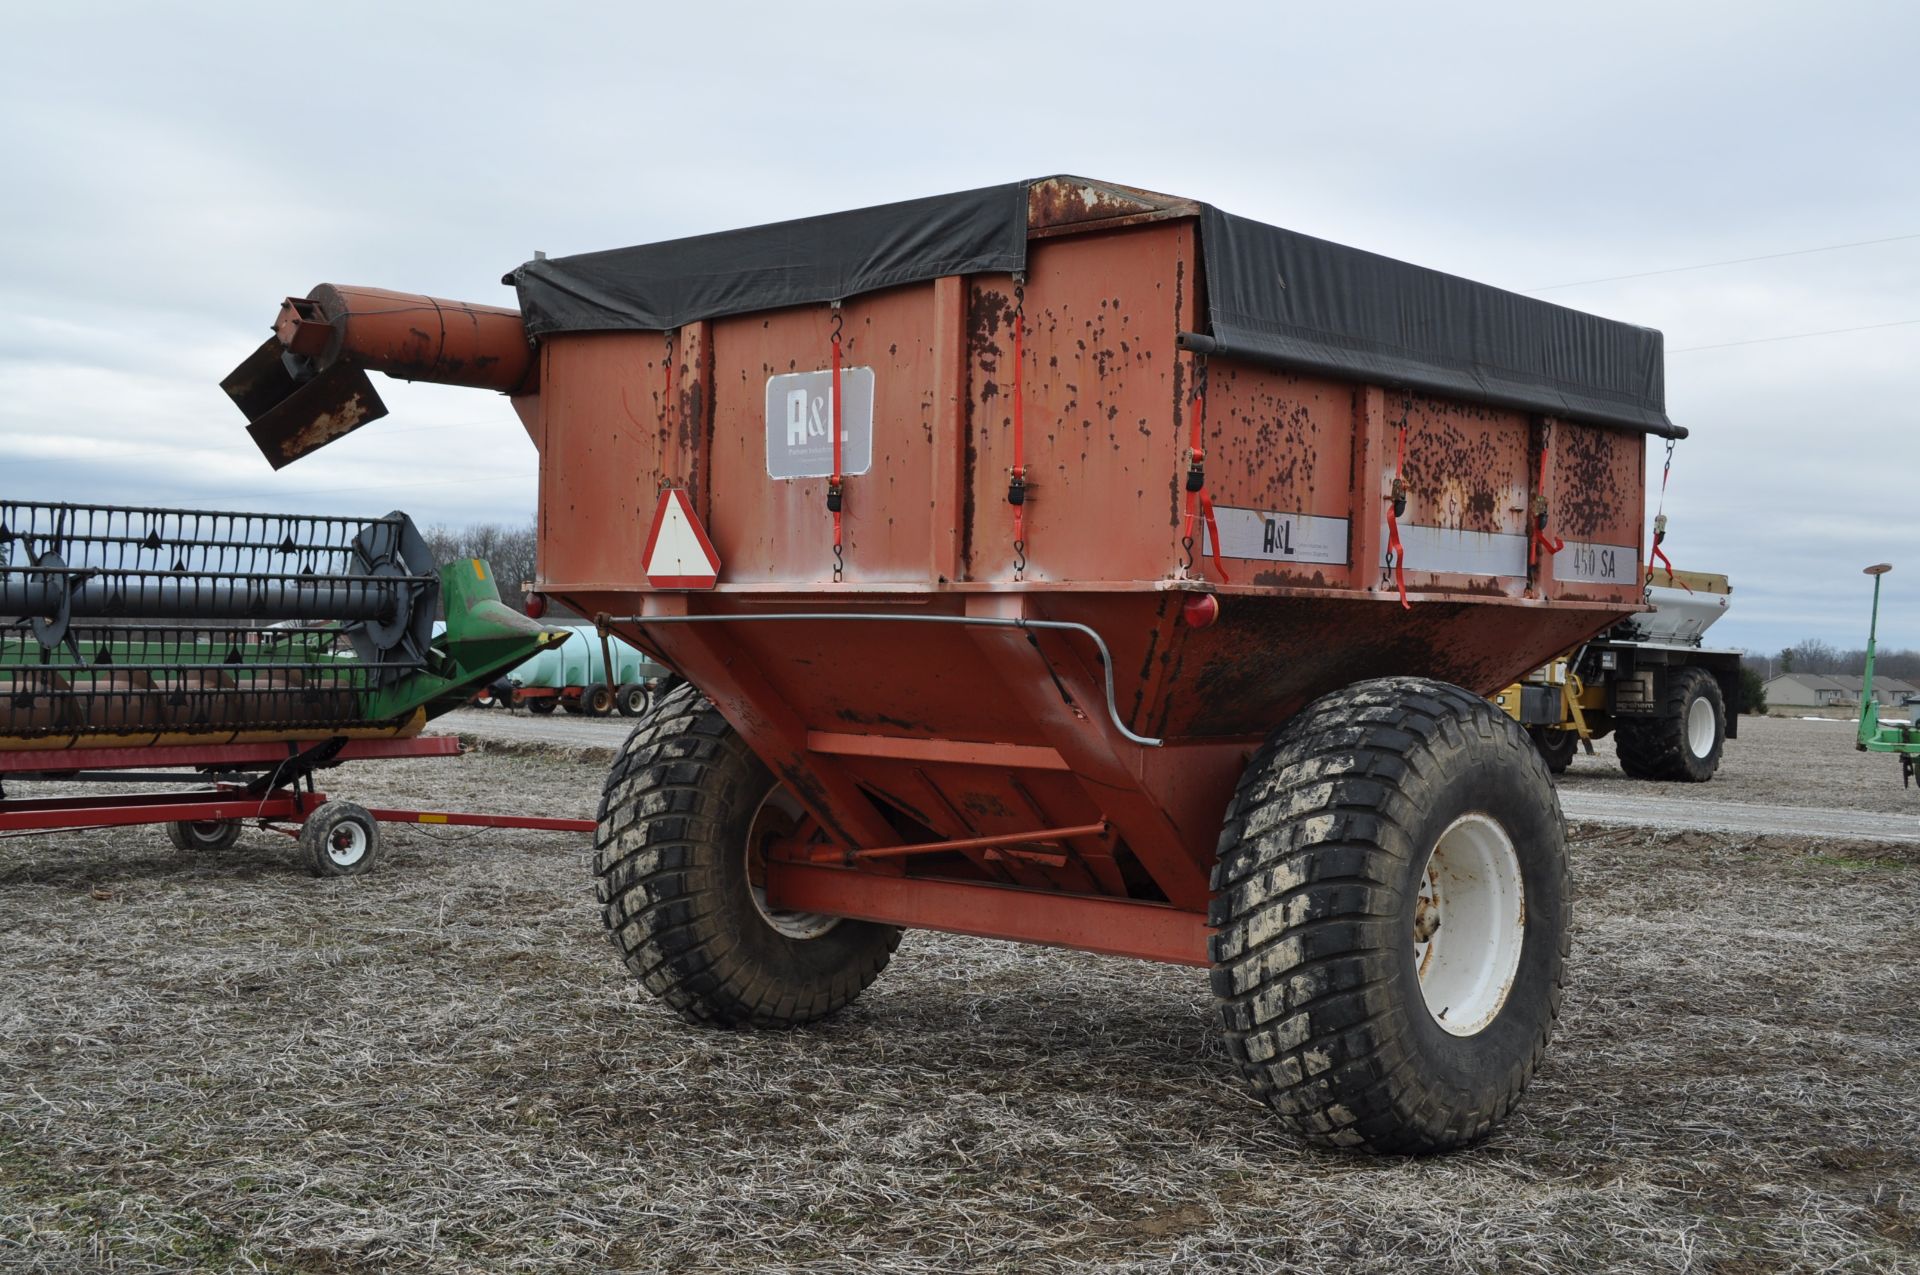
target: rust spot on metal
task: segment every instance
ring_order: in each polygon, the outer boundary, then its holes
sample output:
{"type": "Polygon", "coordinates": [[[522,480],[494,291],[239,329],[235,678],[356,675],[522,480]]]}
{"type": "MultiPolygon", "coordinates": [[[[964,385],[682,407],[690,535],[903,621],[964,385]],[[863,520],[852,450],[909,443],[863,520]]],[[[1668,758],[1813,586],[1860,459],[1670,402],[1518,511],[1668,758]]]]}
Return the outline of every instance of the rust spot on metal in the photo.
{"type": "Polygon", "coordinates": [[[1126,225],[1183,216],[1198,216],[1199,205],[1181,198],[1130,187],[1065,176],[1057,176],[1032,183],[1028,190],[1028,225],[1030,233],[1062,230],[1104,228],[1090,224],[1126,225]]]}
{"type": "Polygon", "coordinates": [[[1626,489],[1637,474],[1633,455],[1626,456],[1628,472],[1623,476],[1620,452],[1645,447],[1639,438],[1600,428],[1555,421],[1550,447],[1555,453],[1548,461],[1555,473],[1555,496],[1551,515],[1559,533],[1573,539],[1600,538],[1621,509],[1630,505],[1626,489]]]}

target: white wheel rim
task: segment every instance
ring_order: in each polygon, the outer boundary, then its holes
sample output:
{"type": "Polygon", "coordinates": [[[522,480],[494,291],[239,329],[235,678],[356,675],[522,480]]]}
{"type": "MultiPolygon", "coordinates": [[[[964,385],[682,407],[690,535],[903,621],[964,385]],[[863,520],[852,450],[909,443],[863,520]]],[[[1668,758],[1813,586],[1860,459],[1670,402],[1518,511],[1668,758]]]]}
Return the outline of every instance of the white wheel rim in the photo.
{"type": "Polygon", "coordinates": [[[365,856],[368,846],[367,830],[356,821],[346,820],[336,825],[327,835],[327,855],[336,866],[350,867],[357,863],[365,856]]]}
{"type": "Polygon", "coordinates": [[[1713,705],[1705,696],[1698,696],[1689,707],[1687,718],[1687,732],[1689,747],[1694,757],[1703,759],[1710,755],[1716,734],[1716,726],[1713,705]]]}
{"type": "Polygon", "coordinates": [[[1515,982],[1525,931],[1525,902],[1519,862],[1512,841],[1500,824],[1485,814],[1471,813],[1461,816],[1438,838],[1424,866],[1414,916],[1415,964],[1425,1005],[1436,1023],[1449,1034],[1464,1037],[1482,1032],[1499,1014],[1515,982]]]}
{"type": "Polygon", "coordinates": [[[745,847],[748,887],[755,909],[772,928],[786,937],[803,940],[821,937],[840,923],[841,917],[811,912],[796,912],[770,908],[765,883],[765,845],[783,830],[795,827],[805,815],[804,809],[783,785],[776,785],[761,802],[750,823],[745,847]]]}

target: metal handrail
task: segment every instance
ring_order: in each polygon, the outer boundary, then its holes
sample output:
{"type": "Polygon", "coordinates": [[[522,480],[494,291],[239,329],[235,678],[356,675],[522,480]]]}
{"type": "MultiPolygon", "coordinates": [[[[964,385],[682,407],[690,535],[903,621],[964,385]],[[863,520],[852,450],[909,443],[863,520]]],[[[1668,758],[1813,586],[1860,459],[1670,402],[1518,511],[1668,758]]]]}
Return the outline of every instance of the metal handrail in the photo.
{"type": "Polygon", "coordinates": [[[596,626],[623,624],[642,627],[659,624],[782,622],[806,622],[852,620],[879,622],[950,624],[977,627],[1068,632],[1079,633],[1091,639],[1098,651],[1103,673],[1106,708],[1112,725],[1123,738],[1144,747],[1164,747],[1164,739],[1140,735],[1129,728],[1118,714],[1112,657],[1106,642],[1094,628],[1077,622],[1015,618],[859,612],[803,612],[741,615],[617,616],[600,615],[595,618],[596,626]]]}

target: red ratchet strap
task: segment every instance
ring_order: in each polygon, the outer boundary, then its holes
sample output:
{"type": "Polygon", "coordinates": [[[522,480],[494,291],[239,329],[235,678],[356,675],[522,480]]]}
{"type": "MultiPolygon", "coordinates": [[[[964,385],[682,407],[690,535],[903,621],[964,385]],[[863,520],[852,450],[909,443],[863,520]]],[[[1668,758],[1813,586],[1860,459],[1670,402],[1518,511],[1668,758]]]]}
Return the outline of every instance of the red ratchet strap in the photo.
{"type": "Polygon", "coordinates": [[[1673,565],[1661,546],[1666,534],[1666,517],[1663,512],[1656,515],[1653,543],[1647,569],[1647,584],[1651,585],[1654,573],[1653,565],[1656,560],[1664,566],[1668,579],[1668,585],[1677,584],[1689,593],[1694,592],[1684,580],[1676,577],[1673,565]]]}
{"type": "Polygon", "coordinates": [[[838,583],[842,578],[844,564],[842,536],[843,477],[842,468],[842,317],[838,301],[832,303],[830,413],[830,432],[832,455],[832,470],[827,491],[827,504],[833,520],[833,580],[838,583]]]}
{"type": "Polygon", "coordinates": [[[1655,521],[1651,548],[1646,570],[1646,584],[1651,586],[1656,559],[1665,567],[1669,585],[1678,584],[1689,593],[1694,592],[1685,581],[1677,578],[1672,564],[1662,547],[1666,535],[1667,521],[1664,511],[1664,498],[1671,470],[1671,460],[1675,444],[1671,438],[1667,443],[1660,496],[1655,521]]]}
{"type": "Polygon", "coordinates": [[[1016,274],[1014,279],[1015,305],[1012,320],[1012,345],[1013,365],[1012,388],[1013,456],[1007,499],[1013,510],[1014,575],[1016,580],[1022,578],[1026,564],[1024,522],[1026,487],[1024,456],[1024,278],[1016,274]]]}
{"type": "Polygon", "coordinates": [[[1221,558],[1221,541],[1213,504],[1205,484],[1203,438],[1206,404],[1207,366],[1203,355],[1195,358],[1190,460],[1186,483],[1185,540],[1191,561],[1191,549],[1197,517],[1203,518],[1210,541],[1210,553],[1222,582],[1231,582],[1221,558]]]}
{"type": "Polygon", "coordinates": [[[1546,497],[1546,488],[1548,464],[1548,435],[1543,431],[1541,438],[1539,467],[1534,506],[1534,527],[1529,546],[1529,566],[1537,564],[1540,549],[1544,549],[1549,556],[1555,555],[1565,548],[1564,540],[1550,535],[1547,531],[1548,521],[1548,507],[1546,497]]]}
{"type": "Polygon", "coordinates": [[[1404,414],[1398,433],[1396,464],[1387,508],[1388,528],[1388,551],[1394,579],[1403,609],[1410,609],[1404,575],[1404,552],[1397,519],[1405,512],[1407,500],[1407,488],[1402,476],[1405,456],[1407,424],[1404,414]]]}

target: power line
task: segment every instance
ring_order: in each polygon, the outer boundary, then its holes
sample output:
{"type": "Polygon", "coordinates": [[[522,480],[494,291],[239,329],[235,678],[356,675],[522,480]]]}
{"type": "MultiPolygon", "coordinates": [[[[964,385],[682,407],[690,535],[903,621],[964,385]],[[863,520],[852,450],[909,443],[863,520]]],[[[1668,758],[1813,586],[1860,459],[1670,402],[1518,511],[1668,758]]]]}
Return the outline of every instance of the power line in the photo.
{"type": "Polygon", "coordinates": [[[1693,347],[1682,347],[1667,351],[1669,354],[1726,348],[1755,344],[1876,330],[1916,324],[1920,324],[1920,319],[1903,320],[1835,329],[1747,339],[1693,347]]]}
{"type": "Polygon", "coordinates": [[[1883,238],[1802,249],[1647,271],[1573,281],[1520,290],[1525,294],[1577,287],[1608,282],[1628,280],[1806,255],[1920,239],[1920,232],[1883,238]]]}

